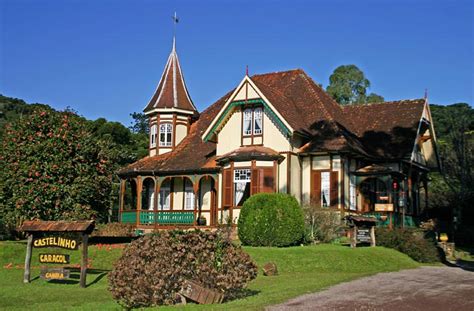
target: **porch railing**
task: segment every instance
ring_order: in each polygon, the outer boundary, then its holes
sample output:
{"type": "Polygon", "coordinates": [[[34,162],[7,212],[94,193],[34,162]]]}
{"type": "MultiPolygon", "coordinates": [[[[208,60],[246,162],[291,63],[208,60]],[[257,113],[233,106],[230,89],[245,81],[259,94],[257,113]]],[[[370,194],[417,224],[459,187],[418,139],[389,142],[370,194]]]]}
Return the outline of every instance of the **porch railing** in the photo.
{"type": "Polygon", "coordinates": [[[417,227],[419,224],[419,218],[409,215],[403,215],[397,212],[395,213],[372,212],[371,212],[363,213],[364,216],[371,216],[377,218],[377,225],[381,227],[388,227],[391,221],[393,226],[401,226],[403,222],[405,227],[417,227]]]}
{"type": "Polygon", "coordinates": [[[137,215],[139,215],[139,224],[144,225],[156,225],[154,224],[163,225],[190,225],[194,224],[195,219],[194,212],[195,211],[140,211],[122,211],[121,214],[121,219],[120,217],[122,223],[128,223],[137,224],[137,215]]]}

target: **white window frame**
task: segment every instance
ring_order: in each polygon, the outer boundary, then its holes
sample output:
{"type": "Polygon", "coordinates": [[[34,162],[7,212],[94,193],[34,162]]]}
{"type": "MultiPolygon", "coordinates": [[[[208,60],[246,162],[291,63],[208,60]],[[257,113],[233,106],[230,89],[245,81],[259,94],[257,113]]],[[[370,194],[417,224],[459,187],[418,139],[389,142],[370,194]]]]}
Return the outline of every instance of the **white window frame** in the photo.
{"type": "Polygon", "coordinates": [[[150,147],[156,147],[157,130],[157,126],[158,125],[154,124],[151,126],[150,133],[150,147]]]}
{"type": "Polygon", "coordinates": [[[321,207],[328,207],[331,205],[331,201],[330,195],[331,197],[330,189],[331,179],[330,181],[331,176],[330,172],[321,172],[321,207]],[[326,195],[326,204],[325,206],[324,199],[326,195]]]}
{"type": "Polygon", "coordinates": [[[242,133],[244,136],[248,136],[252,135],[252,133],[253,127],[252,129],[253,110],[250,108],[248,108],[243,111],[243,122],[242,133]]]}
{"type": "Polygon", "coordinates": [[[233,192],[234,200],[234,204],[236,207],[243,197],[247,184],[251,184],[251,169],[234,169],[234,194],[233,192]],[[242,193],[239,195],[236,193],[238,192],[242,193]]]}
{"type": "Polygon", "coordinates": [[[172,145],[173,133],[173,125],[170,123],[162,123],[160,125],[159,142],[159,146],[162,147],[171,147],[172,145]],[[162,136],[163,133],[163,138],[162,136]]]}
{"type": "Polygon", "coordinates": [[[253,134],[256,135],[261,135],[263,132],[263,109],[260,107],[258,107],[254,109],[253,114],[254,118],[253,123],[253,134]],[[260,126],[259,124],[260,130],[256,129],[256,124],[257,126],[258,121],[260,121],[260,126]]]}
{"type": "Polygon", "coordinates": [[[165,187],[161,187],[160,190],[158,198],[158,209],[161,210],[170,210],[170,204],[171,190],[170,186],[163,186],[165,187]]]}

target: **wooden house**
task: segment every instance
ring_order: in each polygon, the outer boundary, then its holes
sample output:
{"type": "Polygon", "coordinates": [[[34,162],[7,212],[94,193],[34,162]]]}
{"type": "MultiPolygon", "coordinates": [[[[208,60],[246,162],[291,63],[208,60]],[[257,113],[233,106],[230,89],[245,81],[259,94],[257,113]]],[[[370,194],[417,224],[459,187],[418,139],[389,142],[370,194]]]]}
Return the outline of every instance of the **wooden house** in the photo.
{"type": "Polygon", "coordinates": [[[248,197],[258,192],[276,192],[292,194],[302,205],[314,205],[347,213],[373,215],[378,218],[380,225],[410,225],[428,203],[428,173],[439,168],[434,128],[427,99],[404,100],[371,104],[342,106],[337,103],[301,69],[253,75],[245,75],[236,87],[202,112],[198,112],[187,89],[174,42],[173,47],[156,90],[144,111],[149,118],[150,129],[149,156],[121,169],[118,174],[121,179],[119,217],[121,222],[136,224],[137,228],[145,229],[202,226],[213,227],[221,223],[236,222],[243,204],[248,197]]]}

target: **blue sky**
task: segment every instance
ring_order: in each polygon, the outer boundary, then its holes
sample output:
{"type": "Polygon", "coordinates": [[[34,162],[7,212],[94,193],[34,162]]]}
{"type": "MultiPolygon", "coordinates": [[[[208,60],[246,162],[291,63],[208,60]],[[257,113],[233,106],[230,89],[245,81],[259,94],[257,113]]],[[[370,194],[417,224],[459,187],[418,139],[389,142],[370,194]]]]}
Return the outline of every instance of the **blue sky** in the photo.
{"type": "Polygon", "coordinates": [[[363,70],[372,84],[370,91],[383,95],[388,100],[422,98],[427,87],[431,103],[444,104],[467,102],[472,105],[474,96],[473,45],[474,38],[473,1],[465,0],[441,1],[426,0],[308,1],[235,1],[79,0],[0,0],[0,93],[32,102],[46,103],[58,109],[70,107],[90,119],[103,117],[130,125],[129,113],[142,110],[154,92],[171,48],[173,27],[171,17],[176,9],[180,20],[177,30],[177,49],[191,96],[200,111],[211,104],[240,82],[248,65],[251,74],[302,68],[317,82],[327,86],[330,74],[338,65],[355,64],[363,70]]]}

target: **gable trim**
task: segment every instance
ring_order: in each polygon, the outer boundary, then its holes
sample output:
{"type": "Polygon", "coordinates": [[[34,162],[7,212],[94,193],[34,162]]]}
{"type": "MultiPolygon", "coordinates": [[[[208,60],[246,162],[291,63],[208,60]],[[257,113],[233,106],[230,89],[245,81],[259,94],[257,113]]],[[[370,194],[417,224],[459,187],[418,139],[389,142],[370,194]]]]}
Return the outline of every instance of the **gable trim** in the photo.
{"type": "Polygon", "coordinates": [[[268,113],[267,114],[271,120],[275,122],[280,129],[287,137],[291,136],[291,131],[278,117],[264,100],[260,99],[252,99],[245,101],[246,100],[235,101],[231,102],[225,109],[224,111],[219,117],[210,130],[203,139],[206,143],[210,139],[213,134],[216,133],[218,127],[223,122],[225,118],[228,114],[234,107],[241,106],[248,104],[262,104],[264,107],[264,113],[268,113]]]}
{"type": "MultiPolygon", "coordinates": [[[[207,128],[201,137],[204,141],[208,141],[215,130],[230,110],[229,106],[235,103],[251,103],[256,100],[260,101],[267,109],[269,113],[272,117],[276,117],[279,123],[283,124],[283,128],[285,135],[288,130],[291,136],[293,129],[289,124],[276,109],[253,82],[248,76],[245,76],[238,86],[227,100],[223,107],[217,115],[213,121],[207,128]],[[250,84],[261,99],[250,99],[242,101],[232,101],[240,91],[246,82],[250,84]]],[[[234,104],[234,108],[236,104],[234,104]]]]}

